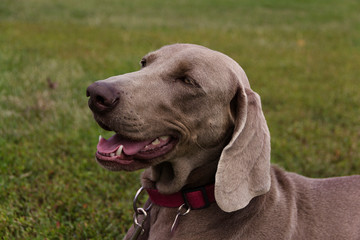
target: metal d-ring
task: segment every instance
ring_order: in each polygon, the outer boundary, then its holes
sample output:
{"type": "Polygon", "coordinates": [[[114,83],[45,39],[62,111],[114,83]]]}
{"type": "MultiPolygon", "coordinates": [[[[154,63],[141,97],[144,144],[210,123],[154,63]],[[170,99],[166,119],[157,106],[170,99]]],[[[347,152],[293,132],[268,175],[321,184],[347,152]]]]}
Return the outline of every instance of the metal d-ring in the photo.
{"type": "Polygon", "coordinates": [[[136,193],[133,201],[133,208],[135,213],[139,212],[136,210],[138,210],[137,203],[139,197],[141,193],[141,192],[145,189],[141,186],[136,193]]]}
{"type": "MultiPolygon", "coordinates": [[[[144,189],[145,188],[141,186],[136,193],[134,198],[133,201],[133,209],[135,213],[139,213],[138,212],[139,207],[137,205],[138,199],[140,195],[144,189]]],[[[152,206],[152,202],[145,210],[147,212],[149,211],[152,206]]],[[[139,214],[141,214],[140,212],[139,214]]]]}
{"type": "Polygon", "coordinates": [[[144,188],[142,187],[141,186],[137,192],[136,193],[133,202],[134,215],[133,217],[134,227],[135,229],[133,234],[130,239],[133,240],[138,239],[139,236],[143,234],[145,230],[143,227],[143,225],[146,220],[148,216],[148,213],[151,207],[152,207],[152,203],[145,209],[141,207],[137,207],[137,205],[138,199],[140,195],[144,188]],[[142,221],[139,221],[138,217],[140,216],[138,215],[143,215],[143,217],[142,221]]]}

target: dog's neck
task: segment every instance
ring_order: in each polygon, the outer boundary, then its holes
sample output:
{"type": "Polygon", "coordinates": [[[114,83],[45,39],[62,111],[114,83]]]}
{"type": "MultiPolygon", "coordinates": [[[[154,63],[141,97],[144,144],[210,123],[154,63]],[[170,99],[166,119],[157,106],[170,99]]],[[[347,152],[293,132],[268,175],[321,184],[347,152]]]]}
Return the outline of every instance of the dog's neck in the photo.
{"type": "MultiPolygon", "coordinates": [[[[193,170],[189,175],[182,189],[193,188],[202,186],[216,182],[215,181],[215,175],[217,168],[218,161],[213,161],[204,165],[193,170]]],[[[156,182],[152,181],[151,170],[152,169],[146,169],[142,174],[142,184],[144,188],[156,188],[156,182]]],[[[171,167],[171,164],[164,164],[164,166],[160,166],[167,169],[168,172],[171,167]]]]}
{"type": "Polygon", "coordinates": [[[216,182],[215,181],[215,176],[217,168],[218,162],[219,161],[213,161],[209,163],[207,163],[207,164],[195,169],[191,172],[189,176],[186,184],[183,188],[193,188],[202,186],[216,182]]]}

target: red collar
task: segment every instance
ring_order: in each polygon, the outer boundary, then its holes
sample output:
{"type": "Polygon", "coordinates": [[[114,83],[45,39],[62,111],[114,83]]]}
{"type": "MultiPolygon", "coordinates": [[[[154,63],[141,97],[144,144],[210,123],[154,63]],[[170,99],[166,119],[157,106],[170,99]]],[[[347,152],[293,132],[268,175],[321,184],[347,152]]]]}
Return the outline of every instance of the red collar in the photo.
{"type": "Polygon", "coordinates": [[[185,203],[188,206],[192,209],[200,209],[208,207],[211,203],[215,202],[214,189],[214,184],[205,186],[191,189],[184,190],[168,195],[159,193],[157,189],[146,189],[149,195],[150,199],[154,204],[164,207],[175,208],[179,207],[185,203]]]}

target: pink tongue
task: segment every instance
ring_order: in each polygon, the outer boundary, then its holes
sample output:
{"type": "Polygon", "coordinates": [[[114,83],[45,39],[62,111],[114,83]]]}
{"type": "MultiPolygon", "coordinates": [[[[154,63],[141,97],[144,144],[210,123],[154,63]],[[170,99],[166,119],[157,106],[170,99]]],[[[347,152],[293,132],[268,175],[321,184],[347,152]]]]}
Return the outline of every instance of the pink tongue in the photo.
{"type": "Polygon", "coordinates": [[[97,146],[97,148],[98,152],[105,153],[112,153],[116,151],[120,146],[121,145],[123,145],[123,152],[128,155],[133,155],[137,153],[147,145],[149,144],[154,140],[149,140],[137,142],[122,138],[117,134],[114,135],[108,139],[101,138],[97,146]]]}

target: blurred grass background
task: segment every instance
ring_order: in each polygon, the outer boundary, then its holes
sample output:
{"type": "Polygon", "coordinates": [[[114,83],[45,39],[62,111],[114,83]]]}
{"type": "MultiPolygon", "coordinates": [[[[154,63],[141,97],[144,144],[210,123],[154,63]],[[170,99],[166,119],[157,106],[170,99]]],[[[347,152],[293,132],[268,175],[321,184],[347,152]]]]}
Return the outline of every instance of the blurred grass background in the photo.
{"type": "Polygon", "coordinates": [[[95,80],[139,69],[139,61],[143,55],[166,44],[184,42],[200,44],[225,53],[235,59],[246,71],[253,89],[261,95],[264,111],[272,136],[272,162],[292,171],[313,177],[325,177],[360,173],[360,13],[360,2],[356,0],[301,0],[254,1],[250,0],[149,1],[129,0],[78,1],[64,0],[0,0],[0,239],[121,239],[132,221],[132,198],[139,185],[139,173],[109,172],[99,167],[94,160],[94,154],[99,134],[110,136],[96,125],[87,106],[86,87],[95,80]]]}

